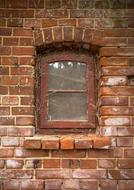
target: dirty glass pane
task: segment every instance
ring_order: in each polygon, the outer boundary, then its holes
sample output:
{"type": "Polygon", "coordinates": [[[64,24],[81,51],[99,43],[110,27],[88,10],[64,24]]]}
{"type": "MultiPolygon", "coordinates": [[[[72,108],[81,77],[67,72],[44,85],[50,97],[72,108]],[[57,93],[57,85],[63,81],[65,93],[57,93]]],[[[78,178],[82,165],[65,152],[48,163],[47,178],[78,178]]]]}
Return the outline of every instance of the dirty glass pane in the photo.
{"type": "Polygon", "coordinates": [[[48,89],[51,90],[85,90],[86,88],[86,64],[78,62],[64,61],[66,62],[58,62],[50,63],[48,67],[48,89]]]}
{"type": "Polygon", "coordinates": [[[48,120],[87,120],[87,100],[86,93],[62,93],[58,92],[60,93],[50,93],[48,96],[48,120]]]}

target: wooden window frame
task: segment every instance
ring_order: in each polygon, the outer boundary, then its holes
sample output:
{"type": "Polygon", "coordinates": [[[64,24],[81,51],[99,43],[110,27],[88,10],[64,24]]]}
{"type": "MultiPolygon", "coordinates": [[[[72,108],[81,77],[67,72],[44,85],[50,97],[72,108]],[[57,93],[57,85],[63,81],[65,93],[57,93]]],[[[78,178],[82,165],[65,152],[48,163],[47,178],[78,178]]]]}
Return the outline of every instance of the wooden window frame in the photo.
{"type": "Polygon", "coordinates": [[[37,93],[39,97],[39,126],[40,130],[45,130],[50,129],[50,130],[54,129],[58,129],[62,130],[67,129],[86,129],[95,128],[95,88],[95,80],[94,73],[93,56],[86,53],[66,51],[62,51],[64,52],[59,52],[51,53],[46,55],[42,55],[41,58],[40,62],[39,71],[38,91],[37,93]],[[51,63],[56,62],[58,61],[74,61],[83,63],[87,64],[87,75],[86,77],[87,81],[87,85],[88,111],[88,121],[80,121],[76,120],[72,121],[63,121],[61,120],[57,121],[47,120],[47,95],[48,75],[48,64],[51,63]]]}

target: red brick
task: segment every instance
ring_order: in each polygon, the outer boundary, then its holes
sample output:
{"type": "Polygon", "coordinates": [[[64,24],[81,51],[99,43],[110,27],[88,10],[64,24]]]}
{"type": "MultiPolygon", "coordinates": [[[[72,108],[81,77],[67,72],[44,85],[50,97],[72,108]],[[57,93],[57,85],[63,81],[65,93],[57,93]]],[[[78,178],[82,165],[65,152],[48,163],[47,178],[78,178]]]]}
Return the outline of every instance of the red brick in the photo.
{"type": "Polygon", "coordinates": [[[61,8],[61,4],[60,0],[55,0],[57,1],[53,0],[49,1],[50,0],[46,0],[46,9],[56,9],[61,8]]]}
{"type": "MultiPolygon", "coordinates": [[[[0,16],[3,17],[9,18],[9,15],[12,15],[12,18],[33,18],[34,16],[34,10],[29,10],[23,9],[19,10],[11,9],[12,10],[6,9],[0,9],[0,16]]],[[[9,30],[11,30],[10,28],[9,30]]]]}
{"type": "Polygon", "coordinates": [[[25,161],[25,167],[28,168],[42,168],[42,160],[36,159],[29,159],[25,161]]]}
{"type": "Polygon", "coordinates": [[[134,186],[134,180],[121,180],[118,182],[119,190],[129,190],[127,189],[132,190],[133,190],[134,186]]]}
{"type": "Polygon", "coordinates": [[[85,169],[81,170],[74,170],[73,173],[73,178],[84,179],[82,178],[95,179],[105,179],[106,178],[106,174],[107,174],[105,170],[101,170],[89,169],[85,169]]]}
{"type": "Polygon", "coordinates": [[[111,179],[118,179],[116,180],[123,179],[128,179],[126,180],[130,179],[134,179],[134,170],[130,169],[132,170],[128,169],[124,169],[120,170],[109,170],[108,173],[108,178],[111,179]]]}
{"type": "Polygon", "coordinates": [[[117,190],[117,181],[115,180],[101,180],[100,183],[100,190],[114,190],[112,189],[117,190]]]}
{"type": "Polygon", "coordinates": [[[50,10],[45,10],[41,9],[43,10],[36,10],[35,13],[35,17],[40,18],[68,18],[68,11],[66,10],[60,10],[56,9],[50,10]]]}
{"type": "Polygon", "coordinates": [[[47,43],[51,43],[53,41],[52,30],[53,29],[45,29],[44,32],[44,36],[46,44],[47,43]]]}
{"type": "Polygon", "coordinates": [[[45,180],[45,189],[48,190],[54,189],[53,190],[59,189],[60,190],[62,187],[61,188],[62,184],[62,180],[60,179],[47,179],[49,180],[45,180]]]}
{"type": "Polygon", "coordinates": [[[130,102],[131,106],[134,106],[134,97],[131,97],[130,102]]]}
{"type": "Polygon", "coordinates": [[[83,42],[87,43],[91,43],[93,33],[92,33],[90,29],[85,29],[84,32],[83,42]]]}
{"type": "Polygon", "coordinates": [[[76,26],[76,19],[60,19],[58,20],[59,26],[76,26]]]}
{"type": "Polygon", "coordinates": [[[134,158],[134,149],[125,149],[124,152],[124,157],[127,158],[134,158]]]}
{"type": "Polygon", "coordinates": [[[32,107],[13,107],[12,110],[12,114],[15,115],[33,115],[34,111],[32,107]]]}
{"type": "Polygon", "coordinates": [[[79,0],[79,6],[77,6],[81,9],[89,9],[90,7],[90,9],[94,7],[94,2],[92,1],[85,0],[83,3],[83,0],[79,0]]]}
{"type": "Polygon", "coordinates": [[[34,125],[35,123],[34,117],[27,117],[21,116],[23,117],[16,117],[16,125],[26,126],[27,125],[34,125]]]}
{"type": "Polygon", "coordinates": [[[31,170],[23,170],[19,169],[15,170],[10,169],[6,170],[3,170],[1,173],[1,179],[27,179],[25,178],[30,179],[33,177],[33,171],[31,170]]]}
{"type": "Polygon", "coordinates": [[[35,45],[37,45],[38,46],[43,44],[44,42],[43,35],[43,31],[42,31],[38,29],[39,30],[35,30],[34,33],[34,37],[35,45]]]}
{"type": "MultiPolygon", "coordinates": [[[[121,46],[119,47],[123,46],[126,46],[127,44],[127,38],[121,38],[113,37],[109,38],[111,37],[106,38],[108,37],[102,39],[102,45],[105,46],[121,46]]],[[[96,27],[98,28],[97,25],[96,27]]]]}
{"type": "Polygon", "coordinates": [[[100,60],[100,64],[103,66],[127,66],[128,64],[128,58],[124,57],[102,57],[100,60]]]}
{"type": "Polygon", "coordinates": [[[32,67],[18,67],[20,68],[16,67],[12,67],[11,70],[11,75],[32,75],[34,72],[34,68],[32,67]]]}
{"type": "Polygon", "coordinates": [[[116,96],[120,95],[124,96],[128,96],[131,95],[129,96],[133,95],[134,87],[127,86],[123,87],[118,87],[120,86],[116,87],[112,86],[113,87],[101,87],[101,90],[100,88],[101,95],[105,96],[112,95],[114,96],[116,91],[116,96]]]}
{"type": "Polygon", "coordinates": [[[2,60],[2,65],[17,65],[18,63],[18,58],[16,57],[3,57],[2,60]]]}
{"type": "Polygon", "coordinates": [[[20,186],[20,182],[16,179],[11,179],[9,180],[4,180],[3,184],[4,190],[9,190],[13,189],[14,190],[18,190],[20,186]]]}
{"type": "Polygon", "coordinates": [[[11,48],[9,47],[0,47],[0,55],[10,55],[11,53],[11,48]]]}
{"type": "Polygon", "coordinates": [[[6,160],[6,168],[9,169],[21,169],[23,167],[24,161],[22,160],[6,160]]]}
{"type": "Polygon", "coordinates": [[[84,158],[86,154],[87,153],[83,150],[60,150],[58,151],[53,151],[52,153],[52,157],[69,158],[84,158]]]}
{"type": "Polygon", "coordinates": [[[107,37],[132,37],[133,35],[133,29],[131,28],[126,29],[124,28],[125,29],[119,28],[121,29],[116,28],[112,29],[114,28],[110,29],[112,28],[108,29],[105,29],[104,32],[104,36],[107,37]]]}
{"type": "Polygon", "coordinates": [[[8,87],[2,86],[0,86],[0,91],[2,95],[6,95],[8,92],[8,87]]]}
{"type": "Polygon", "coordinates": [[[127,85],[128,80],[127,77],[123,76],[115,76],[117,77],[113,76],[115,77],[111,76],[105,77],[107,76],[103,77],[100,79],[100,85],[103,86],[117,86],[121,85],[122,86],[127,85]]]}
{"type": "Polygon", "coordinates": [[[47,18],[45,19],[43,19],[42,22],[42,27],[45,28],[50,27],[57,26],[57,21],[58,20],[54,19],[49,18],[51,19],[47,18]]]}
{"type": "Polygon", "coordinates": [[[107,169],[110,168],[114,168],[115,166],[115,161],[117,160],[111,159],[100,159],[98,162],[98,167],[101,168],[107,169]]]}
{"type": "Polygon", "coordinates": [[[18,76],[3,76],[1,79],[2,84],[5,85],[9,86],[14,85],[18,85],[19,84],[19,80],[18,76]]]}
{"type": "Polygon", "coordinates": [[[13,32],[13,36],[23,36],[32,37],[33,34],[31,29],[15,28],[14,28],[13,32]]]}
{"type": "Polygon", "coordinates": [[[126,136],[131,137],[132,136],[133,138],[134,134],[134,128],[132,127],[119,127],[117,130],[118,136],[126,136]]]}
{"type": "Polygon", "coordinates": [[[34,45],[33,38],[20,38],[20,46],[33,46],[34,45]]]}
{"type": "Polygon", "coordinates": [[[0,115],[4,116],[5,115],[10,115],[10,108],[8,107],[0,107],[0,115]]]}
{"type": "Polygon", "coordinates": [[[109,97],[105,96],[107,97],[101,97],[101,106],[128,106],[128,97],[117,97],[119,96],[111,97],[113,96],[109,97]]]}
{"type": "Polygon", "coordinates": [[[19,146],[19,139],[16,137],[3,137],[1,141],[2,141],[2,145],[6,147],[14,147],[19,146]]]}
{"type": "Polygon", "coordinates": [[[63,189],[80,189],[80,184],[78,179],[66,179],[65,181],[64,179],[63,185],[63,189]]]}
{"type": "MultiPolygon", "coordinates": [[[[11,36],[12,30],[11,28],[0,28],[0,36],[11,36]]],[[[0,11],[1,11],[1,10],[0,9],[0,11]]]]}
{"type": "Polygon", "coordinates": [[[62,0],[62,7],[65,8],[71,8],[69,9],[73,8],[77,8],[77,0],[62,0]]]}
{"type": "Polygon", "coordinates": [[[41,147],[41,140],[39,139],[26,139],[24,142],[24,147],[27,149],[40,149],[41,147]]]}
{"type": "Polygon", "coordinates": [[[24,27],[33,28],[40,28],[41,26],[41,20],[39,19],[25,19],[24,23],[24,27]]]}
{"type": "Polygon", "coordinates": [[[97,181],[93,181],[86,179],[87,180],[82,179],[80,182],[81,186],[82,189],[85,190],[98,190],[98,182],[97,181]]]}
{"type": "Polygon", "coordinates": [[[112,149],[106,150],[95,150],[93,149],[89,150],[88,155],[89,158],[119,158],[123,156],[123,152],[122,149],[116,148],[112,149]]]}
{"type": "Polygon", "coordinates": [[[93,143],[92,139],[88,138],[90,139],[81,139],[75,140],[75,148],[78,149],[87,149],[92,148],[93,144],[93,143]]]}
{"type": "Polygon", "coordinates": [[[4,168],[5,162],[4,160],[0,160],[0,169],[4,168]]]}
{"type": "Polygon", "coordinates": [[[123,126],[121,125],[125,126],[129,126],[130,124],[130,118],[128,117],[102,117],[100,121],[100,125],[104,126],[102,125],[111,126],[111,125],[114,126],[123,126]]]}
{"type": "Polygon", "coordinates": [[[9,94],[12,95],[33,95],[33,87],[27,86],[24,87],[22,86],[18,87],[10,87],[9,90],[9,94]]]}
{"type": "Polygon", "coordinates": [[[14,125],[15,122],[15,118],[13,117],[0,117],[0,125],[14,125]]]}
{"type": "Polygon", "coordinates": [[[123,159],[125,160],[121,159],[123,160],[118,160],[117,166],[119,167],[117,168],[124,169],[133,169],[134,167],[134,160],[132,159],[127,160],[123,159]]]}
{"type": "Polygon", "coordinates": [[[28,56],[33,55],[35,54],[35,51],[33,47],[13,47],[13,55],[19,55],[17,56],[21,55],[19,56],[24,55],[30,55],[28,56]]]}
{"type": "Polygon", "coordinates": [[[80,160],[78,159],[62,159],[62,168],[68,168],[75,169],[80,167],[80,160]]]}
{"type": "Polygon", "coordinates": [[[59,168],[60,166],[60,160],[58,159],[47,159],[43,160],[43,167],[46,168],[59,168]]]}
{"type": "Polygon", "coordinates": [[[17,46],[18,44],[18,40],[20,39],[16,38],[4,38],[3,41],[3,45],[6,46],[17,46]]]}
{"type": "Polygon", "coordinates": [[[6,26],[6,21],[3,17],[3,20],[1,17],[0,24],[0,28],[2,25],[2,27],[6,26]]]}
{"type": "Polygon", "coordinates": [[[133,56],[134,54],[134,50],[131,48],[125,48],[127,47],[123,48],[110,47],[104,48],[106,47],[100,49],[100,56],[133,56]]]}
{"type": "Polygon", "coordinates": [[[0,148],[0,158],[4,158],[5,157],[6,158],[13,157],[14,153],[14,149],[12,148],[0,148]]]}
{"type": "Polygon", "coordinates": [[[35,65],[35,62],[34,57],[20,57],[20,65],[35,65]]]}
{"type": "Polygon", "coordinates": [[[84,160],[80,160],[80,168],[83,169],[96,169],[97,167],[97,161],[95,160],[88,159],[84,160]]]}
{"type": "Polygon", "coordinates": [[[133,139],[130,137],[121,137],[117,138],[117,146],[122,147],[126,147],[133,146],[133,139]]]}
{"type": "MultiPolygon", "coordinates": [[[[34,78],[30,76],[31,77],[25,76],[21,77],[20,78],[19,84],[23,86],[34,86],[34,78]]],[[[33,74],[32,72],[31,76],[33,74]]],[[[30,70],[29,69],[29,71],[30,71],[30,70]]]]}
{"type": "Polygon", "coordinates": [[[62,28],[58,27],[54,27],[53,29],[54,41],[57,42],[61,42],[62,40],[62,28]]]}
{"type": "Polygon", "coordinates": [[[111,139],[108,137],[95,137],[94,139],[94,143],[93,147],[97,149],[105,149],[109,148],[112,144],[111,139]]]}
{"type": "Polygon", "coordinates": [[[30,0],[29,1],[29,8],[44,8],[44,0],[39,0],[41,1],[35,0],[36,1],[30,0]]]}
{"type": "Polygon", "coordinates": [[[71,27],[65,27],[63,28],[64,32],[64,41],[73,41],[73,28],[71,27]]]}
{"type": "Polygon", "coordinates": [[[35,150],[27,150],[23,148],[16,148],[15,151],[15,157],[18,158],[25,158],[30,157],[28,158],[35,157],[48,157],[48,151],[38,150],[39,151],[35,150]]]}
{"type": "Polygon", "coordinates": [[[84,26],[91,28],[95,27],[94,26],[94,24],[93,20],[89,19],[79,19],[78,22],[78,27],[86,27],[84,26]]]}
{"type": "Polygon", "coordinates": [[[105,115],[108,116],[108,115],[110,116],[114,115],[113,116],[119,115],[124,116],[122,115],[127,116],[133,116],[134,114],[134,108],[132,107],[119,107],[116,106],[112,107],[101,107],[100,111],[100,115],[105,116],[105,115]]]}
{"type": "Polygon", "coordinates": [[[74,38],[75,42],[82,42],[83,34],[84,31],[83,28],[79,27],[76,27],[74,30],[74,38]]]}
{"type": "Polygon", "coordinates": [[[49,169],[46,169],[42,170],[36,170],[36,178],[39,179],[56,179],[71,178],[72,176],[72,171],[69,169],[55,169],[47,170],[49,169]]]}
{"type": "Polygon", "coordinates": [[[33,136],[34,128],[32,127],[27,127],[29,126],[25,127],[12,127],[8,128],[8,134],[9,136],[26,137],[33,136]]]}
{"type": "Polygon", "coordinates": [[[100,127],[100,135],[105,136],[117,136],[117,128],[115,127],[100,127]]]}
{"type": "Polygon", "coordinates": [[[7,21],[7,26],[10,27],[22,27],[23,25],[23,19],[21,18],[17,19],[19,18],[12,19],[14,18],[9,18],[7,21]]]}
{"type": "Polygon", "coordinates": [[[9,68],[7,67],[0,67],[0,75],[9,75],[9,68]]]}
{"type": "Polygon", "coordinates": [[[21,181],[21,189],[24,190],[42,190],[44,186],[44,185],[43,181],[37,180],[23,180],[25,181],[21,181]]]}
{"type": "Polygon", "coordinates": [[[3,136],[7,136],[7,128],[1,126],[0,129],[0,136],[2,137],[3,136]]]}
{"type": "Polygon", "coordinates": [[[50,139],[46,140],[48,139],[43,139],[42,142],[42,149],[49,149],[54,150],[55,149],[59,149],[59,139],[54,139],[48,140],[50,139]]]}
{"type": "Polygon", "coordinates": [[[21,0],[18,2],[17,2],[14,0],[7,0],[7,3],[6,4],[8,8],[26,8],[27,6],[27,2],[29,1],[25,0],[21,0]]]}
{"type": "Polygon", "coordinates": [[[61,149],[65,150],[66,149],[73,149],[74,147],[74,139],[70,137],[66,137],[68,138],[64,138],[60,140],[61,149]]]}
{"type": "Polygon", "coordinates": [[[122,76],[124,75],[127,76],[125,75],[129,76],[130,74],[130,76],[134,74],[134,67],[131,67],[125,68],[126,67],[122,68],[124,67],[120,68],[121,67],[115,68],[117,67],[113,68],[112,67],[110,68],[102,68],[102,74],[105,75],[109,75],[113,76],[111,75],[115,76],[113,75],[122,76]]]}

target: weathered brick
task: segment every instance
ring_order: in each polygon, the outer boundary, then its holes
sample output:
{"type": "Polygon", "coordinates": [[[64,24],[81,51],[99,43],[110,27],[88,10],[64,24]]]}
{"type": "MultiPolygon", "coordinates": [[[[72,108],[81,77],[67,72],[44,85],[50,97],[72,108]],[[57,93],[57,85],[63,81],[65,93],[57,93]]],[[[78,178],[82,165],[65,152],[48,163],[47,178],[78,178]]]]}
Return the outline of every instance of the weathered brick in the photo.
{"type": "Polygon", "coordinates": [[[72,176],[72,171],[69,169],[55,169],[47,170],[49,169],[39,170],[40,169],[36,170],[36,178],[39,179],[56,179],[71,178],[72,176]]]}
{"type": "Polygon", "coordinates": [[[90,139],[88,139],[84,138],[86,139],[76,139],[75,142],[75,148],[78,149],[87,149],[92,148],[93,144],[93,140],[89,138],[90,139]]]}
{"type": "Polygon", "coordinates": [[[118,179],[116,180],[123,179],[134,179],[134,170],[130,169],[132,170],[128,169],[122,169],[120,170],[109,170],[108,173],[108,178],[111,179],[118,179]]]}
{"type": "Polygon", "coordinates": [[[13,157],[14,153],[14,149],[12,148],[0,148],[0,158],[5,158],[3,157],[8,158],[9,157],[13,157]]]}
{"type": "Polygon", "coordinates": [[[19,183],[18,179],[12,179],[8,180],[10,179],[6,180],[8,179],[4,180],[3,185],[4,190],[8,190],[13,189],[14,190],[18,190],[20,186],[20,181],[19,183]]]}
{"type": "Polygon", "coordinates": [[[41,143],[40,139],[26,139],[24,142],[24,147],[27,149],[40,149],[41,147],[41,143]]]}
{"type": "Polygon", "coordinates": [[[123,160],[118,160],[117,166],[119,167],[117,168],[124,169],[133,169],[134,167],[134,160],[132,159],[127,160],[125,159],[121,159],[123,160]]]}
{"type": "Polygon", "coordinates": [[[108,96],[110,97],[107,96],[105,97],[101,97],[101,105],[104,106],[128,106],[128,97],[122,97],[116,96],[112,97],[114,96],[108,96]]]}
{"type": "Polygon", "coordinates": [[[6,168],[11,169],[21,169],[23,167],[24,161],[22,160],[6,160],[6,168]]]}
{"type": "Polygon", "coordinates": [[[3,170],[0,175],[1,179],[31,179],[33,176],[33,171],[31,170],[26,170],[16,169],[18,170],[6,169],[8,170],[3,170]]]}
{"type": "Polygon", "coordinates": [[[23,25],[23,19],[21,18],[17,19],[19,18],[9,18],[7,21],[7,26],[10,27],[22,27],[23,25]]]}
{"type": "Polygon", "coordinates": [[[59,149],[59,139],[52,139],[48,140],[50,139],[46,140],[48,139],[43,139],[42,142],[42,149],[48,149],[52,150],[59,149]]]}
{"type": "Polygon", "coordinates": [[[101,180],[100,183],[100,190],[114,190],[112,189],[117,190],[117,181],[115,180],[101,180]]]}
{"type": "Polygon", "coordinates": [[[57,20],[55,19],[49,18],[51,19],[47,18],[45,19],[43,19],[42,22],[42,27],[45,28],[50,27],[57,26],[57,20]]]}
{"type": "Polygon", "coordinates": [[[62,183],[63,183],[61,179],[46,179],[45,182],[45,189],[47,190],[49,190],[54,189],[52,190],[57,189],[61,189],[62,187],[62,183]]]}
{"type": "Polygon", "coordinates": [[[17,46],[18,44],[18,40],[20,39],[16,38],[4,38],[3,41],[3,45],[6,46],[17,46]]]}
{"type": "Polygon", "coordinates": [[[124,152],[124,157],[127,158],[133,158],[134,156],[134,149],[132,148],[128,149],[125,149],[124,152]]]}
{"type": "Polygon", "coordinates": [[[44,185],[43,181],[39,180],[25,180],[20,182],[22,183],[20,185],[22,190],[28,190],[30,188],[32,190],[42,190],[44,186],[44,185]]]}
{"type": "Polygon", "coordinates": [[[19,141],[18,137],[3,137],[2,140],[2,145],[6,147],[14,147],[19,146],[19,141]]]}
{"type": "Polygon", "coordinates": [[[90,180],[86,179],[87,180],[83,179],[79,181],[81,182],[80,183],[83,190],[94,190],[92,189],[97,190],[98,190],[98,181],[95,181],[93,180],[94,181],[90,180]]]}
{"type": "Polygon", "coordinates": [[[35,51],[33,47],[13,47],[13,55],[19,56],[24,55],[29,55],[30,56],[35,54],[35,51]]]}
{"type": "Polygon", "coordinates": [[[80,189],[80,184],[78,179],[66,179],[65,181],[64,179],[63,185],[63,189],[76,189],[76,190],[80,189]]]}
{"type": "Polygon", "coordinates": [[[134,180],[119,180],[118,184],[119,186],[119,190],[125,190],[130,189],[128,190],[133,190],[134,184],[134,180]]]}
{"type": "Polygon", "coordinates": [[[114,168],[115,166],[115,161],[117,160],[111,159],[100,159],[98,162],[98,167],[101,168],[107,169],[110,168],[114,168]]]}
{"type": "Polygon", "coordinates": [[[133,146],[133,141],[132,137],[121,137],[117,138],[117,146],[122,147],[126,147],[133,146]]]}
{"type": "Polygon", "coordinates": [[[101,170],[89,169],[84,169],[82,170],[74,170],[73,173],[73,178],[84,179],[82,178],[95,179],[105,179],[106,177],[106,171],[105,170],[101,170]]]}
{"type": "Polygon", "coordinates": [[[84,150],[60,150],[58,151],[53,151],[52,153],[52,157],[69,158],[81,158],[85,157],[86,153],[84,150]]]}
{"type": "Polygon", "coordinates": [[[80,167],[80,160],[78,159],[62,159],[62,168],[68,168],[75,169],[80,167]]]}

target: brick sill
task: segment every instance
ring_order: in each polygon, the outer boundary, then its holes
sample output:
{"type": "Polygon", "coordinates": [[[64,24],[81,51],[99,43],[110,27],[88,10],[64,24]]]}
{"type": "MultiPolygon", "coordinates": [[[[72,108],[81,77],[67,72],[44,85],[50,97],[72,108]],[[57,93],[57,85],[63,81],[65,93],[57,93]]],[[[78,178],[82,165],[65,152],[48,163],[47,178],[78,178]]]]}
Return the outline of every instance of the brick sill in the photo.
{"type": "Polygon", "coordinates": [[[56,135],[45,136],[41,136],[37,135],[37,136],[25,138],[24,143],[24,148],[29,149],[34,149],[53,150],[57,150],[59,149],[63,150],[82,149],[108,149],[113,146],[114,142],[110,137],[99,136],[95,135],[91,136],[79,135],[60,135],[56,136],[56,135]]]}

